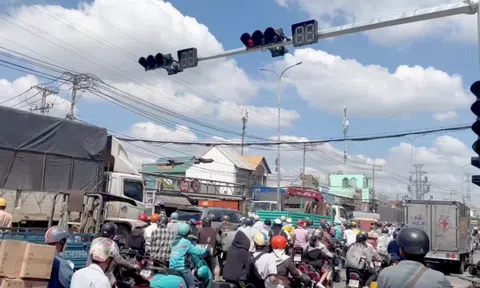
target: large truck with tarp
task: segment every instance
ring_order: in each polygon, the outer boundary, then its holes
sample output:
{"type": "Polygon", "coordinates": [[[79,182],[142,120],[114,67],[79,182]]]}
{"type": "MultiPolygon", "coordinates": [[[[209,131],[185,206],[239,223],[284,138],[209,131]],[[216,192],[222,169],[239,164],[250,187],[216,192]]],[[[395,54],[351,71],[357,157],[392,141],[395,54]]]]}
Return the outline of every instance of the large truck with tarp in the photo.
{"type": "Polygon", "coordinates": [[[0,194],[8,203],[6,211],[12,214],[15,227],[37,227],[46,228],[49,221],[58,222],[74,222],[80,218],[79,213],[69,213],[71,209],[63,202],[55,202],[54,197],[58,192],[69,193],[70,199],[78,199],[70,202],[83,205],[84,193],[104,193],[135,200],[136,206],[123,202],[113,202],[108,204],[106,220],[118,224],[118,236],[128,244],[128,236],[133,228],[144,224],[136,219],[144,210],[144,183],[140,174],[129,161],[126,151],[116,138],[108,135],[106,129],[72,120],[51,117],[0,106],[0,136],[0,194]],[[52,209],[57,212],[51,216],[52,209]]]}
{"type": "Polygon", "coordinates": [[[418,200],[406,200],[405,205],[405,224],[410,227],[417,227],[425,231],[429,237],[430,243],[430,250],[424,259],[428,263],[439,264],[449,268],[450,272],[463,274],[465,270],[465,265],[473,262],[473,247],[471,243],[472,239],[469,231],[470,219],[470,208],[463,203],[456,201],[418,200]]]}

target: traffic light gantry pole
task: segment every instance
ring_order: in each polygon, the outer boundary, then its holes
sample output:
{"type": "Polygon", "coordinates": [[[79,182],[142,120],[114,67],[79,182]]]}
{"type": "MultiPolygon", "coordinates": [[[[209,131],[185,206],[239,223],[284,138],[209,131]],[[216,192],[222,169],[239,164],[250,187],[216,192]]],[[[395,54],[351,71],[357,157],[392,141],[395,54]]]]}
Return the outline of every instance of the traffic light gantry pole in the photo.
{"type": "MultiPolygon", "coordinates": [[[[473,1],[473,0],[422,9],[416,10],[412,12],[406,12],[396,16],[390,17],[381,17],[373,19],[369,21],[361,22],[355,22],[318,31],[316,34],[318,40],[372,30],[393,26],[405,24],[439,18],[462,14],[475,14],[478,10],[478,1],[473,1]]],[[[289,39],[281,43],[276,43],[248,49],[244,47],[223,52],[218,54],[202,57],[198,57],[198,61],[204,61],[260,51],[265,51],[266,49],[294,45],[294,40],[289,39]]]]}

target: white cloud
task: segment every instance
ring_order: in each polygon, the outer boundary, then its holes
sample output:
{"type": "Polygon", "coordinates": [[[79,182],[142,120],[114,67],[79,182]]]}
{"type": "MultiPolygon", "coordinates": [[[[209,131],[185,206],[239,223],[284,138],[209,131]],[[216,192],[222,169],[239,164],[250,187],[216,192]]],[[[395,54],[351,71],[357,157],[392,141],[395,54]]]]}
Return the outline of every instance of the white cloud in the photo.
{"type": "MultiPolygon", "coordinates": [[[[259,83],[249,78],[246,72],[239,67],[234,59],[221,59],[202,62],[195,69],[188,69],[178,75],[170,76],[163,70],[145,72],[137,62],[140,57],[158,53],[171,53],[176,59],[176,51],[187,47],[196,47],[200,57],[222,52],[222,44],[213,36],[205,25],[198,23],[196,19],[182,14],[170,3],[157,0],[96,0],[91,3],[80,5],[78,9],[69,9],[54,5],[12,6],[12,24],[0,19],[0,35],[20,45],[5,42],[5,46],[28,55],[33,53],[20,46],[33,47],[38,54],[33,56],[77,71],[95,74],[116,87],[126,91],[141,99],[184,115],[189,114],[211,121],[212,115],[217,119],[217,106],[226,107],[225,102],[229,103],[231,114],[241,113],[241,106],[247,105],[250,100],[257,96],[259,83]]],[[[299,117],[294,111],[286,111],[286,125],[299,117]]],[[[252,108],[252,119],[271,108],[252,108]]],[[[234,120],[219,112],[222,120],[234,120]]],[[[264,124],[266,121],[256,121],[251,124],[264,124]]],[[[154,109],[147,104],[147,109],[154,109]]],[[[222,126],[223,122],[215,124],[222,126]]],[[[89,100],[87,96],[83,101],[89,100]]]]}
{"type": "Polygon", "coordinates": [[[437,113],[433,114],[432,118],[439,121],[443,121],[455,119],[457,117],[457,113],[454,111],[446,111],[448,112],[441,113],[437,113]]]}
{"type": "Polygon", "coordinates": [[[418,66],[411,67],[404,65],[398,66],[395,71],[391,72],[386,68],[378,65],[365,65],[353,59],[345,59],[327,53],[322,51],[309,48],[305,49],[297,49],[294,54],[287,54],[283,60],[275,63],[277,70],[303,60],[303,64],[292,69],[285,81],[295,86],[301,97],[316,108],[336,113],[340,112],[344,103],[353,108],[349,111],[353,114],[367,116],[390,116],[409,115],[420,112],[441,113],[463,108],[471,103],[471,96],[463,87],[463,82],[461,76],[448,74],[432,67],[425,68],[418,66]]]}
{"type": "MultiPolygon", "coordinates": [[[[321,27],[326,28],[347,23],[369,21],[381,17],[386,17],[397,16],[406,12],[412,12],[418,9],[433,7],[446,4],[457,3],[460,1],[454,0],[415,0],[393,1],[374,0],[354,1],[348,0],[334,1],[286,0],[275,0],[279,5],[285,7],[297,7],[309,15],[309,16],[318,20],[321,27]]],[[[366,33],[370,39],[377,43],[385,45],[391,45],[401,43],[407,43],[427,37],[437,37],[447,41],[455,41],[468,42],[472,43],[475,39],[476,27],[476,16],[459,15],[444,18],[402,25],[370,31],[366,33]]]]}
{"type": "MultiPolygon", "coordinates": [[[[32,89],[26,93],[23,93],[36,85],[40,84],[37,78],[31,75],[26,75],[28,76],[21,77],[11,82],[5,79],[0,79],[0,101],[1,105],[27,111],[31,109],[39,108],[41,103],[41,95],[38,90],[32,89]]],[[[48,115],[64,118],[69,111],[71,102],[63,98],[67,96],[63,92],[59,95],[49,95],[46,99],[46,104],[52,105],[54,106],[48,110],[48,115]]],[[[39,110],[34,110],[34,113],[39,113],[39,110]]]]}

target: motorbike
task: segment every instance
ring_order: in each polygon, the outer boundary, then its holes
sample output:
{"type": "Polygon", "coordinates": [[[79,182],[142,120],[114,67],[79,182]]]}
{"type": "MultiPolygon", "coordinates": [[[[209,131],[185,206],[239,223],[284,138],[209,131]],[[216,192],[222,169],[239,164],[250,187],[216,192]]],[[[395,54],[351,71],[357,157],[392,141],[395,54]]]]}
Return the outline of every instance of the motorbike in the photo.
{"type": "Polygon", "coordinates": [[[309,276],[311,280],[311,284],[309,287],[313,288],[318,287],[328,287],[332,288],[333,286],[333,282],[331,278],[331,273],[333,272],[329,272],[330,275],[327,275],[326,282],[327,285],[323,285],[320,281],[321,280],[321,276],[320,272],[318,272],[316,268],[311,265],[303,263],[298,266],[298,268],[301,273],[305,274],[309,276]]]}
{"type": "Polygon", "coordinates": [[[293,261],[296,267],[299,263],[303,262],[302,261],[303,253],[303,249],[300,247],[294,247],[293,250],[293,261]]]}

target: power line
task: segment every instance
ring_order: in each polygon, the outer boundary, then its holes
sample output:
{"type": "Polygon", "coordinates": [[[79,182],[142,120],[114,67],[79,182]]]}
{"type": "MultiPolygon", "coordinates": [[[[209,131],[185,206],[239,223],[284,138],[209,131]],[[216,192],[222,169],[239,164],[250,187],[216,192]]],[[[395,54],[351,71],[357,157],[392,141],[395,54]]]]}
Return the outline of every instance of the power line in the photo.
{"type": "MultiPolygon", "coordinates": [[[[394,133],[390,134],[385,134],[377,136],[361,136],[348,138],[340,137],[306,141],[297,141],[265,142],[255,142],[243,143],[244,146],[261,146],[284,145],[316,144],[334,142],[352,141],[357,142],[362,142],[376,140],[398,138],[413,135],[439,133],[437,132],[457,131],[470,129],[472,125],[464,125],[460,126],[448,127],[418,131],[394,133]]],[[[241,146],[242,142],[196,142],[180,141],[160,140],[142,139],[120,138],[120,140],[127,142],[134,142],[139,141],[147,143],[167,144],[186,145],[221,146],[241,146]]]]}

